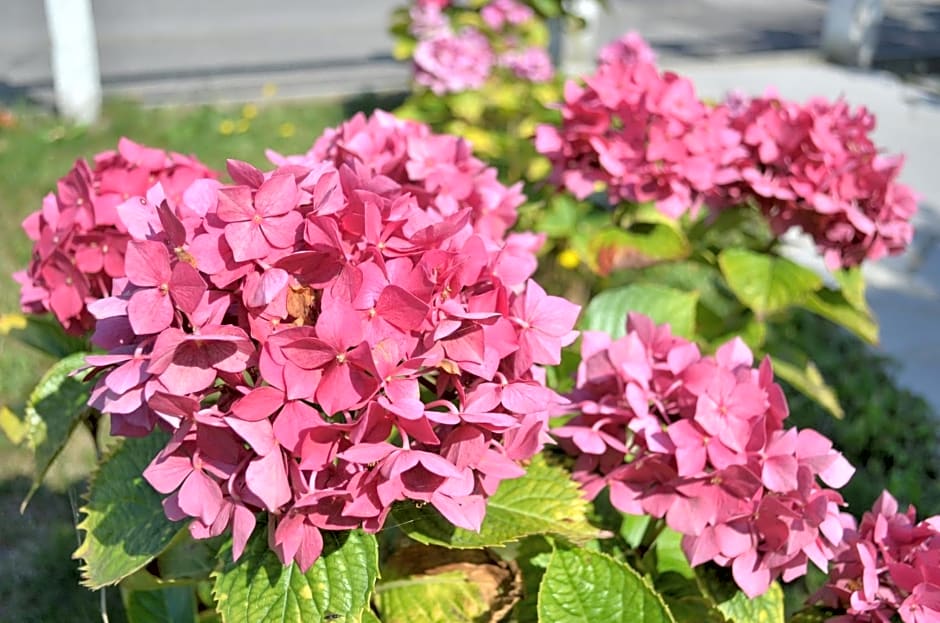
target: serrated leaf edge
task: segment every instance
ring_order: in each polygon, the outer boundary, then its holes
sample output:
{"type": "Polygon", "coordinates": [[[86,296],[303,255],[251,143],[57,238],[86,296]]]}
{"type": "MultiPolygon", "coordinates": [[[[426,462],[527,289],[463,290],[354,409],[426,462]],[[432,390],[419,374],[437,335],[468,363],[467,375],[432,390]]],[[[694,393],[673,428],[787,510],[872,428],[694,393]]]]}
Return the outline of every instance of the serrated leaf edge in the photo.
{"type": "MultiPolygon", "coordinates": [[[[604,559],[626,569],[642,582],[643,586],[648,589],[662,607],[664,612],[668,618],[668,623],[677,623],[674,615],[666,602],[647,577],[641,574],[629,565],[620,561],[605,553],[583,549],[573,550],[579,552],[584,552],[590,555],[599,557],[604,559]]],[[[539,589],[537,598],[536,611],[541,614],[543,590],[549,570],[562,549],[556,547],[553,551],[545,572],[539,584],[539,589]]],[[[542,623],[540,617],[539,622],[542,623]]]]}
{"type": "MultiPolygon", "coordinates": [[[[124,447],[126,440],[122,438],[114,443],[99,460],[89,477],[88,484],[85,492],[79,495],[85,503],[79,507],[78,512],[84,515],[83,519],[76,524],[76,529],[85,532],[81,543],[72,554],[71,558],[83,561],[78,568],[81,576],[80,584],[85,587],[94,590],[109,586],[117,585],[120,581],[145,567],[150,561],[145,562],[126,575],[112,582],[96,585],[89,578],[90,569],[85,557],[89,548],[88,543],[88,535],[90,531],[88,527],[89,516],[87,505],[90,501],[91,494],[103,466],[110,460],[124,447]]],[[[163,551],[169,547],[176,538],[175,534],[163,551]]],[[[154,556],[151,560],[159,556],[161,552],[154,556]]],[[[181,524],[180,530],[186,529],[181,524]]]]}

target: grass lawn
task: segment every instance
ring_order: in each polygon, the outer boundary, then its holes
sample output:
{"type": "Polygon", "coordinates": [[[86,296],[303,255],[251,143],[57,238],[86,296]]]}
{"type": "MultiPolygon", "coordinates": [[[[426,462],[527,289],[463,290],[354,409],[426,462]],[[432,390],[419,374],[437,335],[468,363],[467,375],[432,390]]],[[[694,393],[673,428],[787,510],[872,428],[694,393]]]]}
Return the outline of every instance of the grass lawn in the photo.
{"type": "MultiPolygon", "coordinates": [[[[44,112],[24,106],[0,113],[0,262],[0,313],[18,311],[19,288],[8,275],[26,266],[32,245],[19,226],[26,215],[40,208],[42,197],[55,188],[55,182],[80,158],[90,159],[97,152],[115,148],[121,135],[151,146],[195,155],[206,164],[224,172],[225,158],[237,158],[265,168],[264,149],[270,148],[283,153],[305,152],[325,127],[335,125],[359,110],[397,106],[397,97],[364,97],[352,100],[262,104],[249,106],[146,109],[128,102],[107,103],[101,121],[88,129],[70,126],[44,112]]],[[[19,504],[28,489],[32,458],[25,449],[15,448],[0,434],[0,578],[0,621],[22,623],[98,621],[98,596],[78,586],[77,562],[69,558],[77,543],[73,512],[84,489],[84,479],[94,461],[91,440],[80,436],[68,447],[23,517],[19,512],[19,504]]],[[[0,403],[19,411],[32,386],[52,361],[8,339],[0,338],[0,403]]],[[[123,620],[115,589],[108,594],[112,623],[123,620]]]]}

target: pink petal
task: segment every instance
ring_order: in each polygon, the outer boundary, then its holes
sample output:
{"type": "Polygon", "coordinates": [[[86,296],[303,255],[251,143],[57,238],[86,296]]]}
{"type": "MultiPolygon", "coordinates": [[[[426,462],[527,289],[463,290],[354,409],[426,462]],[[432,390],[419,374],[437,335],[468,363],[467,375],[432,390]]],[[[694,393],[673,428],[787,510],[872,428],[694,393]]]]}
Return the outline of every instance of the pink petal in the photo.
{"type": "Polygon", "coordinates": [[[227,224],[224,231],[225,238],[231,248],[234,260],[240,262],[264,258],[271,252],[271,247],[261,230],[260,224],[247,220],[227,224]]]}
{"type": "Polygon", "coordinates": [[[206,284],[198,271],[189,264],[184,262],[178,262],[173,269],[169,284],[169,289],[174,301],[180,309],[188,314],[192,314],[198,307],[207,288],[206,284]]]}
{"type": "Polygon", "coordinates": [[[179,493],[179,506],[187,515],[198,518],[205,524],[212,524],[222,507],[222,494],[217,483],[206,475],[200,470],[193,470],[181,487],[179,493]]]}
{"type": "Polygon", "coordinates": [[[237,418],[247,421],[257,421],[269,418],[284,404],[284,395],[281,390],[268,386],[262,386],[253,389],[246,395],[235,402],[230,410],[237,418]]]}
{"type": "Polygon", "coordinates": [[[128,319],[134,332],[138,335],[145,335],[159,333],[170,326],[174,317],[174,308],[169,296],[155,288],[145,288],[134,293],[128,302],[127,309],[128,319]]]}
{"type": "Polygon", "coordinates": [[[171,275],[168,250],[164,244],[151,241],[139,241],[133,240],[128,243],[125,258],[125,268],[129,281],[135,285],[146,287],[158,287],[168,283],[171,275]]]}
{"type": "Polygon", "coordinates": [[[292,498],[292,492],[288,481],[284,458],[280,451],[275,451],[251,461],[246,469],[245,479],[247,488],[262,501],[270,512],[275,513],[292,498]]]}
{"type": "Polygon", "coordinates": [[[267,217],[285,214],[296,207],[298,189],[293,175],[277,174],[262,183],[255,194],[254,203],[257,213],[267,217]]]}

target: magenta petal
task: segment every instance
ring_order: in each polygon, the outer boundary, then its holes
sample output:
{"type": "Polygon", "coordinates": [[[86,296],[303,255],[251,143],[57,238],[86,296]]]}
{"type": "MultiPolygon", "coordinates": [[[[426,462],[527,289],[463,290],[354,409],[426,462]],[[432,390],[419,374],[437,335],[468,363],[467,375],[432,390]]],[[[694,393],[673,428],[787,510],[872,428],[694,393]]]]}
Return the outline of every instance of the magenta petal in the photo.
{"type": "Polygon", "coordinates": [[[757,564],[758,555],[754,550],[735,559],[732,565],[733,576],[736,583],[748,597],[753,598],[766,592],[772,579],[770,570],[757,564]]]}
{"type": "Polygon", "coordinates": [[[145,288],[134,293],[128,302],[127,311],[129,321],[134,332],[138,335],[145,335],[158,333],[169,327],[173,320],[174,312],[172,302],[169,297],[156,288],[145,288]]]}
{"type": "Polygon", "coordinates": [[[179,507],[190,516],[198,518],[207,525],[212,523],[222,508],[222,496],[221,491],[217,483],[199,470],[194,470],[187,478],[180,489],[179,496],[179,507]]]}
{"type": "Polygon", "coordinates": [[[268,454],[277,447],[277,442],[274,436],[272,426],[270,420],[265,419],[254,421],[248,421],[240,419],[236,417],[224,417],[225,421],[239,437],[246,441],[257,454],[263,456],[268,454]]]}
{"type": "Polygon", "coordinates": [[[168,494],[177,489],[192,470],[192,462],[189,457],[172,454],[165,457],[157,456],[143,472],[143,476],[152,487],[161,493],[168,494]]]}
{"type": "Polygon", "coordinates": [[[229,223],[249,221],[255,216],[256,212],[252,203],[251,190],[243,186],[236,187],[225,187],[218,190],[218,204],[216,216],[224,222],[229,223]]]}
{"type": "Polygon", "coordinates": [[[273,387],[261,386],[254,389],[246,395],[235,402],[231,410],[236,417],[247,421],[256,421],[268,418],[276,412],[284,403],[284,395],[282,391],[273,387]]]}
{"type": "Polygon", "coordinates": [[[172,362],[160,376],[160,380],[170,392],[182,395],[198,392],[211,386],[217,375],[216,370],[212,368],[204,368],[181,365],[172,362]]]}
{"type": "Polygon", "coordinates": [[[319,557],[322,552],[323,544],[322,536],[319,530],[313,525],[304,525],[304,536],[300,547],[295,555],[295,559],[302,572],[306,573],[313,565],[319,557]]]}
{"type": "Polygon", "coordinates": [[[246,470],[245,479],[247,488],[262,501],[270,512],[276,512],[290,500],[292,496],[283,455],[280,451],[275,451],[251,461],[246,470]]]}
{"type": "Polygon", "coordinates": [[[261,230],[260,225],[251,221],[241,221],[227,224],[224,231],[225,238],[231,248],[234,260],[238,262],[264,258],[270,253],[271,248],[261,230]]]}
{"type": "Polygon", "coordinates": [[[264,181],[263,173],[258,169],[252,165],[246,162],[234,159],[228,159],[226,162],[226,168],[230,176],[236,184],[244,185],[256,188],[260,186],[264,181]]]}
{"type": "Polygon", "coordinates": [[[125,270],[129,281],[135,285],[145,287],[158,287],[169,282],[170,276],[170,266],[168,250],[164,244],[152,241],[139,241],[133,240],[128,243],[125,256],[125,270]]]}
{"type": "Polygon", "coordinates": [[[394,326],[404,331],[418,330],[424,322],[428,312],[428,306],[416,297],[398,286],[388,286],[381,293],[375,307],[377,315],[394,326]]]}
{"type": "Polygon", "coordinates": [[[283,408],[275,420],[273,426],[274,434],[279,443],[292,453],[298,454],[302,436],[310,429],[323,421],[318,411],[312,407],[300,401],[289,401],[283,408]]]}
{"type": "Polygon", "coordinates": [[[256,525],[256,518],[254,513],[246,507],[237,504],[234,508],[232,530],[233,546],[232,550],[233,554],[233,560],[237,561],[242,554],[249,538],[253,531],[256,525]]]}
{"type": "Polygon", "coordinates": [[[265,237],[272,247],[282,249],[293,246],[297,241],[299,230],[303,222],[303,216],[297,211],[287,213],[282,216],[271,216],[265,217],[260,226],[265,237]]]}
{"type": "Polygon", "coordinates": [[[431,495],[430,502],[447,520],[455,526],[469,530],[479,532],[486,510],[486,506],[483,496],[477,495],[451,497],[436,492],[431,495]]]}
{"type": "Polygon", "coordinates": [[[254,203],[257,213],[263,216],[277,216],[287,213],[296,206],[298,189],[293,175],[278,174],[272,176],[267,180],[263,182],[255,194],[254,203]]]}
{"type": "Polygon", "coordinates": [[[198,271],[189,264],[180,262],[174,266],[169,283],[169,290],[174,301],[180,309],[188,314],[192,314],[199,305],[207,288],[206,284],[198,271]]]}

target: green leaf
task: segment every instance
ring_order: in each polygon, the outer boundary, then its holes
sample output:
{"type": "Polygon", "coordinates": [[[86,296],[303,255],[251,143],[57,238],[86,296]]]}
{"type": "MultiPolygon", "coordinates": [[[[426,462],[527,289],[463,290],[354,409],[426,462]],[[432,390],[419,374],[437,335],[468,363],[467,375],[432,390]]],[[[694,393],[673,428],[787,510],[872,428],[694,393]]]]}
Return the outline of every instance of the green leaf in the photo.
{"type": "Polygon", "coordinates": [[[521,592],[521,580],[518,569],[494,557],[484,550],[459,550],[416,544],[412,544],[395,550],[382,567],[384,580],[377,584],[373,599],[383,623],[449,623],[500,620],[518,600],[521,592]]]}
{"type": "Polygon", "coordinates": [[[695,574],[681,546],[682,534],[665,526],[654,543],[654,550],[656,557],[656,567],[658,574],[673,572],[687,578],[693,578],[695,574]]]}
{"type": "Polygon", "coordinates": [[[803,368],[775,357],[772,361],[775,374],[806,396],[815,401],[838,419],[843,419],[845,414],[835,392],[825,381],[815,364],[809,360],[803,368]]]}
{"type": "Polygon", "coordinates": [[[39,489],[46,474],[56,458],[65,446],[74,430],[88,410],[87,404],[91,385],[68,375],[84,365],[86,353],[79,351],[57,362],[45,373],[29,397],[25,408],[26,438],[34,453],[35,466],[33,483],[21,506],[21,511],[25,509],[34,493],[39,489]]]}
{"type": "Polygon", "coordinates": [[[535,534],[555,534],[575,542],[584,542],[597,536],[598,530],[587,522],[589,505],[567,471],[561,467],[549,465],[542,454],[534,456],[523,477],[503,481],[496,492],[487,502],[487,512],[479,533],[455,527],[428,504],[420,508],[412,504],[399,504],[393,510],[394,522],[411,538],[419,542],[457,548],[495,547],[535,534]]]}
{"type": "Polygon", "coordinates": [[[86,504],[81,510],[85,517],[77,527],[84,532],[82,543],[72,557],[84,559],[82,570],[82,583],[87,587],[95,589],[114,584],[145,566],[168,546],[183,525],[166,519],[162,505],[162,496],[144,480],[142,473],[151,460],[166,443],[169,436],[157,430],[144,438],[128,438],[103,459],[91,481],[86,504]]]}
{"type": "Polygon", "coordinates": [[[605,331],[615,338],[624,336],[627,312],[633,311],[647,315],[656,322],[670,324],[673,333],[691,339],[695,333],[695,317],[698,294],[694,292],[686,292],[663,286],[651,284],[635,284],[602,292],[590,301],[582,317],[581,329],[605,331]]]}
{"type": "Polygon", "coordinates": [[[167,580],[179,580],[208,579],[216,566],[219,547],[218,539],[193,539],[187,531],[181,531],[171,545],[158,557],[157,562],[160,578],[167,580]]]}
{"type": "Polygon", "coordinates": [[[652,515],[636,515],[624,514],[619,532],[621,536],[624,540],[631,548],[635,548],[641,544],[649,526],[652,520],[652,515]]]}
{"type": "Polygon", "coordinates": [[[2,324],[8,325],[8,334],[17,340],[57,359],[61,359],[78,352],[88,350],[89,344],[83,339],[67,334],[57,320],[52,315],[29,315],[21,322],[8,322],[12,315],[4,315],[4,319],[8,321],[2,324]]]}
{"type": "Polygon", "coordinates": [[[124,595],[125,611],[128,623],[192,623],[196,620],[197,604],[193,586],[178,586],[144,591],[138,590],[126,591],[124,595]]]}
{"type": "Polygon", "coordinates": [[[305,574],[295,563],[285,568],[268,546],[266,530],[260,528],[251,539],[238,563],[232,561],[231,546],[224,548],[220,554],[225,562],[223,569],[215,574],[214,594],[223,623],[299,623],[327,621],[334,623],[351,623],[361,621],[369,602],[378,572],[378,548],[375,538],[358,530],[345,532],[322,532],[324,544],[323,553],[305,574]]]}
{"type": "Polygon", "coordinates": [[[879,331],[878,325],[868,308],[859,308],[850,303],[844,295],[844,291],[836,291],[826,288],[814,293],[810,294],[801,306],[842,326],[871,344],[877,344],[879,331]]]}
{"type": "Polygon", "coordinates": [[[645,579],[630,567],[603,554],[582,549],[572,550],[559,549],[553,556],[541,584],[538,603],[539,621],[546,623],[674,623],[675,619],[660,596],[645,579]]]}
{"type": "Polygon", "coordinates": [[[773,582],[767,592],[760,596],[753,598],[747,597],[744,593],[739,591],[730,599],[721,603],[717,606],[727,619],[734,623],[784,623],[785,619],[784,608],[784,596],[783,591],[777,582],[773,582]]]}
{"type": "Polygon", "coordinates": [[[760,315],[766,315],[803,302],[810,294],[822,287],[822,280],[816,273],[785,258],[738,248],[730,248],[719,253],[718,263],[729,286],[741,302],[760,315]]]}
{"type": "Polygon", "coordinates": [[[861,267],[855,267],[853,268],[842,269],[833,272],[834,277],[840,286],[842,295],[849,304],[855,308],[865,313],[870,313],[866,298],[866,284],[861,267]]]}
{"type": "Polygon", "coordinates": [[[479,588],[460,570],[429,575],[421,575],[379,584],[376,589],[375,600],[383,623],[471,623],[488,611],[479,588]]]}

